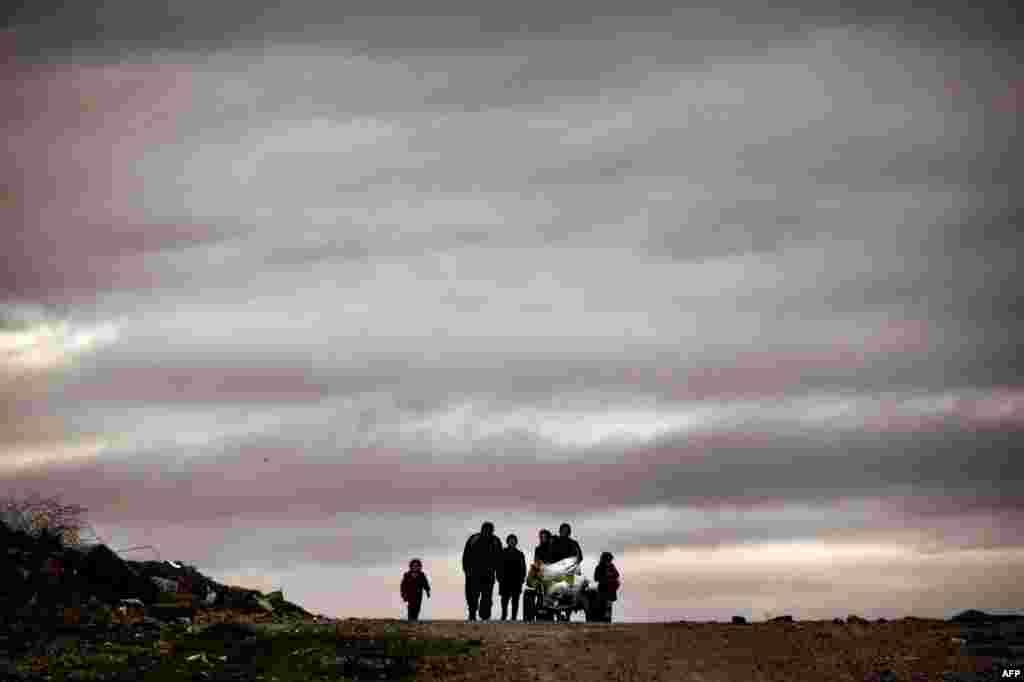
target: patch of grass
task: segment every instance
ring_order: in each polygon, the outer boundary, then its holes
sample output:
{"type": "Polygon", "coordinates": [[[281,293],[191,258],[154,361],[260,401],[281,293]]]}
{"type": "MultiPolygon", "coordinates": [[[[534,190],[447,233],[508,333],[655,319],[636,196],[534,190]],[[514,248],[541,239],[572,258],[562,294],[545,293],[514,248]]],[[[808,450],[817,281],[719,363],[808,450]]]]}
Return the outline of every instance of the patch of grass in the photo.
{"type": "Polygon", "coordinates": [[[26,657],[19,662],[19,673],[46,677],[53,682],[127,680],[143,682],[178,682],[182,680],[261,680],[283,682],[343,682],[357,675],[363,679],[373,677],[376,670],[385,670],[387,679],[412,679],[415,674],[415,661],[422,657],[456,658],[479,654],[481,641],[475,640],[439,639],[412,639],[396,630],[389,630],[372,639],[339,637],[332,629],[301,627],[272,631],[257,629],[254,636],[227,640],[215,631],[191,633],[176,627],[163,628],[159,644],[155,641],[78,641],[53,655],[26,657]]]}
{"type": "Polygon", "coordinates": [[[468,655],[476,655],[480,652],[481,640],[432,639],[424,640],[419,639],[413,640],[397,635],[390,635],[384,638],[386,649],[389,654],[395,656],[405,656],[415,658],[426,656],[439,656],[450,657],[468,655]]]}
{"type": "Polygon", "coordinates": [[[81,647],[70,648],[50,655],[36,655],[23,658],[15,665],[20,674],[46,675],[51,680],[58,682],[66,680],[102,680],[118,679],[127,670],[143,670],[157,665],[157,657],[152,647],[132,644],[107,643],[94,649],[81,647]]]}

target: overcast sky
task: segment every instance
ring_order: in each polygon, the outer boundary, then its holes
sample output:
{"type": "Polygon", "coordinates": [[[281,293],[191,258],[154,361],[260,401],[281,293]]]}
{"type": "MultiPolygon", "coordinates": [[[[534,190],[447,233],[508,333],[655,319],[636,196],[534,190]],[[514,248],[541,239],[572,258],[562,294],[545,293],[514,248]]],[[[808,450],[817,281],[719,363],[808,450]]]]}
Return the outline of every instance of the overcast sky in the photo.
{"type": "Polygon", "coordinates": [[[1018,454],[1024,429],[1019,210],[1021,71],[1008,16],[977,8],[944,15],[896,2],[777,8],[739,2],[684,9],[656,3],[576,3],[362,2],[358,3],[111,2],[37,3],[10,18],[2,36],[5,140],[0,211],[0,494],[51,493],[87,506],[96,531],[115,549],[147,544],[218,579],[284,592],[313,611],[339,616],[399,617],[398,581],[410,557],[421,557],[435,588],[424,618],[463,618],[460,552],[466,537],[488,519],[532,553],[538,529],[570,521],[592,568],[600,551],[612,550],[624,579],[617,617],[626,620],[726,619],[732,615],[946,617],[966,608],[1024,609],[1024,466],[1018,454]]]}

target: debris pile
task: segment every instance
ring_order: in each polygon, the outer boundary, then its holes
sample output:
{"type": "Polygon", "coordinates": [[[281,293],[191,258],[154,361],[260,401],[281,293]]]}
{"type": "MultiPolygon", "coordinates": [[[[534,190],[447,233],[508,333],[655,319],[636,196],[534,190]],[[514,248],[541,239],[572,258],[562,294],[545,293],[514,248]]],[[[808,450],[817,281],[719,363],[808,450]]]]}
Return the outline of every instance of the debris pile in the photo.
{"type": "Polygon", "coordinates": [[[286,600],[281,590],[265,594],[256,590],[224,585],[204,575],[193,566],[173,561],[132,561],[123,559],[104,544],[67,546],[60,536],[46,532],[31,534],[0,521],[0,624],[30,621],[61,622],[70,625],[85,621],[140,622],[148,618],[163,622],[225,622],[235,620],[254,622],[315,622],[323,619],[286,600]]]}

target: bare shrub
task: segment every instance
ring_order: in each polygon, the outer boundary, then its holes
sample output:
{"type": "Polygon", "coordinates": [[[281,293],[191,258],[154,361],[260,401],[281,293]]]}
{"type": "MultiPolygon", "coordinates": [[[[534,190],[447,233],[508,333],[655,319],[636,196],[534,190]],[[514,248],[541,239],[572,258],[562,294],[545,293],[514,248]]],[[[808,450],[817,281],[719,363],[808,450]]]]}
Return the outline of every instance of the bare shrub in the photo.
{"type": "Polygon", "coordinates": [[[60,496],[44,497],[34,492],[22,498],[10,497],[0,498],[0,520],[13,530],[23,531],[36,538],[44,532],[57,536],[65,546],[80,546],[96,535],[83,517],[88,510],[81,505],[65,504],[61,501],[60,496]]]}

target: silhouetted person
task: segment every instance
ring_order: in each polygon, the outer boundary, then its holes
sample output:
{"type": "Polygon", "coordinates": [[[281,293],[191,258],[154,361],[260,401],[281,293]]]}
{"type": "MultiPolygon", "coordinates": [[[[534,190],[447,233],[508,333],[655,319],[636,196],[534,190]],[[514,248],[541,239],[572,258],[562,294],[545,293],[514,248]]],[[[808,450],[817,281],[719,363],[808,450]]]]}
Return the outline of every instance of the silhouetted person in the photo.
{"type": "Polygon", "coordinates": [[[553,537],[550,531],[546,529],[539,530],[539,543],[534,551],[534,561],[545,563],[553,563],[553,545],[552,547],[553,537]]]}
{"type": "Polygon", "coordinates": [[[511,602],[511,613],[513,622],[517,619],[520,596],[526,576],[526,565],[524,553],[517,548],[518,540],[516,535],[510,533],[506,540],[506,547],[503,551],[501,565],[499,573],[499,592],[501,600],[501,621],[507,620],[509,602],[511,602]]]}
{"type": "Polygon", "coordinates": [[[552,541],[552,545],[551,552],[554,563],[570,557],[576,557],[581,563],[583,556],[582,551],[578,542],[570,537],[571,533],[571,526],[567,523],[562,523],[559,528],[559,536],[552,541]]]}
{"type": "Polygon", "coordinates": [[[403,576],[400,588],[402,599],[407,603],[408,621],[418,621],[424,592],[430,598],[430,586],[427,577],[422,571],[422,562],[418,559],[412,559],[409,564],[409,569],[403,576]]]}
{"type": "Polygon", "coordinates": [[[620,575],[613,563],[613,555],[609,552],[603,552],[594,573],[594,580],[597,584],[597,603],[595,607],[596,621],[601,622],[611,622],[612,603],[617,600],[617,592],[620,586],[620,575]]]}
{"type": "Polygon", "coordinates": [[[486,521],[481,527],[481,531],[470,536],[465,545],[462,560],[462,565],[465,576],[465,591],[470,621],[476,621],[478,612],[481,620],[490,619],[493,597],[493,591],[496,575],[502,556],[501,542],[494,534],[494,524],[486,521]]]}
{"type": "MultiPolygon", "coordinates": [[[[534,551],[533,560],[530,569],[530,575],[534,575],[539,581],[539,564],[552,563],[552,543],[553,537],[550,531],[542,528],[538,533],[539,543],[534,551]]],[[[523,595],[523,603],[524,621],[531,622],[535,620],[536,614],[536,602],[539,596],[539,588],[525,591],[523,595]]]]}

